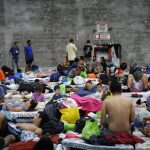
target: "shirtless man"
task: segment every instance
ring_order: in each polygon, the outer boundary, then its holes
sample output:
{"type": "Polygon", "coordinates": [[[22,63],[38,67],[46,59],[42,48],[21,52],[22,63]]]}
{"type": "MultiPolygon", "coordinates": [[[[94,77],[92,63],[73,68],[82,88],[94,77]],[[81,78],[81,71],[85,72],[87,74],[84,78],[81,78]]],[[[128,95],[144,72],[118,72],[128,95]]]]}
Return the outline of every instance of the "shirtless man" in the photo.
{"type": "Polygon", "coordinates": [[[104,101],[103,106],[101,118],[101,124],[105,126],[103,127],[107,127],[106,116],[108,115],[109,120],[108,123],[108,129],[110,133],[114,133],[122,131],[126,131],[129,132],[130,130],[130,126],[133,121],[134,121],[135,113],[135,112],[132,105],[132,101],[128,98],[121,95],[121,84],[116,81],[112,81],[110,87],[111,93],[112,91],[113,96],[109,98],[110,99],[104,101]]]}
{"type": "Polygon", "coordinates": [[[48,115],[42,112],[40,112],[33,118],[33,122],[31,123],[18,123],[17,126],[24,130],[33,132],[34,133],[39,136],[42,135],[42,131],[43,132],[41,128],[43,124],[48,122],[49,120],[49,119],[48,115]]]}

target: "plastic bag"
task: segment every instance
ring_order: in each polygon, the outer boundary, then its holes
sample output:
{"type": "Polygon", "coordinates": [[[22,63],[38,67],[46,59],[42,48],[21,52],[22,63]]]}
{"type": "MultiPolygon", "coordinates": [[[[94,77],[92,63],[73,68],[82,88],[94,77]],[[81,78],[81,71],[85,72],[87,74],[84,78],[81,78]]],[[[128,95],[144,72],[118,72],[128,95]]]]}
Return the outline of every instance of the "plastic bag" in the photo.
{"type": "Polygon", "coordinates": [[[70,124],[66,122],[64,124],[64,130],[65,132],[70,131],[74,131],[75,125],[76,124],[70,124]]]}
{"type": "Polygon", "coordinates": [[[64,95],[66,91],[66,87],[65,84],[61,84],[60,87],[60,92],[63,96],[64,95]]]}
{"type": "Polygon", "coordinates": [[[85,71],[81,71],[80,76],[84,78],[87,78],[88,75],[87,74],[85,71]]]}
{"type": "Polygon", "coordinates": [[[97,136],[100,135],[100,130],[98,124],[99,123],[95,120],[93,119],[90,119],[86,120],[85,126],[82,131],[82,134],[83,138],[88,139],[92,136],[95,135],[97,136]]]}
{"type": "Polygon", "coordinates": [[[62,109],[58,110],[62,113],[61,120],[62,121],[64,121],[71,124],[75,124],[78,119],[80,118],[79,113],[79,109],[77,108],[64,108],[66,109],[62,109]]]}

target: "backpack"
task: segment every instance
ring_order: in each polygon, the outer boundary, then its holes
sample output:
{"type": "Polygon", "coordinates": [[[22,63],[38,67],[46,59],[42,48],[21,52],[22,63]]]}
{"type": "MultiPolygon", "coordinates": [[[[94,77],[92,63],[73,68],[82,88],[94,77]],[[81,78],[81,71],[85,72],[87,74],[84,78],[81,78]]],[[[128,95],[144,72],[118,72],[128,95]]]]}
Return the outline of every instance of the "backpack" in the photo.
{"type": "Polygon", "coordinates": [[[15,84],[19,84],[19,85],[23,83],[25,81],[22,79],[18,78],[14,78],[14,80],[15,84]]]}
{"type": "Polygon", "coordinates": [[[31,68],[32,71],[36,71],[40,68],[36,65],[32,65],[31,68]]]}
{"type": "Polygon", "coordinates": [[[77,132],[77,133],[81,134],[82,130],[84,127],[87,119],[84,117],[80,118],[80,119],[76,121],[75,126],[75,132],[77,132]]]}
{"type": "Polygon", "coordinates": [[[57,102],[53,102],[51,99],[51,101],[47,103],[44,109],[44,111],[47,115],[48,113],[49,118],[55,118],[60,119],[61,115],[61,114],[57,108],[58,103],[57,102]]]}
{"type": "Polygon", "coordinates": [[[62,132],[64,129],[64,123],[60,121],[56,118],[52,118],[51,117],[50,122],[48,122],[44,124],[43,124],[42,128],[44,135],[46,133],[50,133],[52,135],[58,134],[62,132]]]}

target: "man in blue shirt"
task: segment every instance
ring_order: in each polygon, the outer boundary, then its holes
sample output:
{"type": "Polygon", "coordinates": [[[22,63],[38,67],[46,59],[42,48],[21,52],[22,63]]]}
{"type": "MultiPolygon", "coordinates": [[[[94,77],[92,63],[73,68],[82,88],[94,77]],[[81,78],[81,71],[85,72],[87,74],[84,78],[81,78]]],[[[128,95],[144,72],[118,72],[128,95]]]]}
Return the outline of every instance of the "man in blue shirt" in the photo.
{"type": "Polygon", "coordinates": [[[24,47],[25,59],[26,63],[26,67],[25,71],[31,71],[31,66],[34,59],[33,57],[33,53],[31,44],[31,40],[28,40],[27,42],[27,46],[24,47]]]}
{"type": "Polygon", "coordinates": [[[19,63],[19,50],[18,45],[19,43],[18,42],[14,42],[14,43],[13,47],[11,47],[9,52],[12,58],[12,68],[14,71],[15,68],[15,64],[17,69],[19,68],[18,61],[19,63]]]}

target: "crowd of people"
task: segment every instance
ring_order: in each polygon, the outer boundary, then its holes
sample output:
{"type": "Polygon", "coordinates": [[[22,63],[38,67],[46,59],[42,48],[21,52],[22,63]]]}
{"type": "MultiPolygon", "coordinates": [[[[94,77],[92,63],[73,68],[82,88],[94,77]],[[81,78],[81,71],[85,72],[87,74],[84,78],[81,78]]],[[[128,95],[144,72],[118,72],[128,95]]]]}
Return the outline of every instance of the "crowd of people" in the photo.
{"type": "MultiPolygon", "coordinates": [[[[83,47],[84,56],[77,57],[77,48],[74,43],[74,39],[70,39],[69,43],[66,47],[66,51],[67,55],[63,62],[57,65],[57,71],[50,75],[49,82],[59,82],[61,77],[66,78],[67,81],[70,81],[70,85],[65,87],[65,93],[73,92],[81,96],[80,91],[82,91],[83,96],[86,92],[95,93],[95,101],[102,102],[100,127],[102,135],[111,135],[113,136],[120,132],[126,132],[130,134],[133,132],[132,128],[135,124],[135,109],[132,102],[131,98],[123,96],[121,92],[146,92],[150,90],[149,64],[144,68],[140,67],[137,63],[133,63],[128,67],[126,62],[120,64],[120,67],[110,66],[104,57],[101,57],[100,60],[97,60],[96,56],[93,56],[92,51],[93,49],[90,43],[90,40],[87,40],[87,44],[83,47]],[[80,76],[83,79],[88,79],[85,83],[82,88],[75,88],[71,86],[76,84],[75,78],[80,76]],[[91,79],[97,79],[98,83],[94,84],[91,79]]],[[[54,93],[53,97],[48,102],[56,101],[64,98],[66,96],[60,92],[61,86],[57,83],[53,88],[47,84],[36,79],[29,91],[29,86],[23,90],[21,88],[23,80],[23,74],[18,63],[19,57],[19,53],[18,42],[14,42],[14,46],[10,49],[10,53],[12,57],[12,68],[4,66],[0,69],[0,82],[1,80],[0,92],[0,148],[7,146],[12,143],[18,140],[8,129],[7,119],[5,113],[2,113],[6,111],[15,112],[29,111],[34,111],[39,102],[45,102],[44,93],[54,93]],[[18,92],[23,97],[21,102],[16,101],[12,103],[7,103],[4,98],[7,93],[8,87],[7,89],[8,80],[13,80],[20,85],[18,92]],[[26,99],[25,96],[32,91],[32,95],[30,99],[26,99]],[[15,64],[18,72],[14,73],[15,64]]],[[[33,119],[31,123],[18,123],[15,125],[23,130],[34,132],[33,133],[38,136],[43,135],[43,125],[49,121],[49,116],[44,111],[38,113],[33,119]]],[[[147,99],[143,102],[137,102],[137,107],[144,107],[149,115],[147,116],[143,116],[143,120],[137,120],[140,124],[140,130],[145,136],[150,137],[150,128],[146,127],[146,123],[150,118],[150,113],[148,107],[150,103],[150,94],[147,99]],[[143,105],[145,102],[145,106],[143,105]]],[[[27,46],[24,47],[25,55],[26,67],[25,71],[31,71],[32,64],[33,60],[33,54],[31,44],[31,40],[27,40],[27,46]]],[[[42,142],[51,145],[53,144],[47,136],[42,139],[35,145],[34,150],[38,150],[42,142]]],[[[83,117],[87,116],[87,112],[82,111],[81,116],[83,117]]],[[[63,107],[60,104],[59,107],[63,107]]]]}

